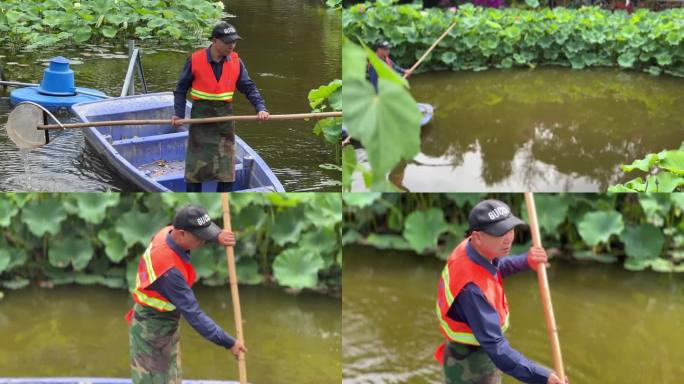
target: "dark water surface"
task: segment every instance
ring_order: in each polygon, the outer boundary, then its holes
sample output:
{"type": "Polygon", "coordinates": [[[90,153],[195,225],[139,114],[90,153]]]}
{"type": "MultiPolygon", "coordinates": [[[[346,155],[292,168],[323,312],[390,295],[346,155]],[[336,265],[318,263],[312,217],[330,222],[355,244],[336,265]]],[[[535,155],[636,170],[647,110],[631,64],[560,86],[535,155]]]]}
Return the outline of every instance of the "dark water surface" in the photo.
{"type": "Polygon", "coordinates": [[[433,104],[435,111],[433,122],[423,129],[421,151],[414,162],[398,167],[392,178],[398,184],[411,191],[605,191],[609,185],[632,179],[638,175],[624,175],[619,168],[620,164],[630,163],[649,153],[678,148],[684,139],[684,116],[681,111],[684,104],[684,79],[668,76],[655,77],[644,73],[606,69],[573,70],[562,68],[539,68],[534,70],[495,70],[480,72],[449,72],[418,75],[411,78],[411,92],[416,101],[433,104]]]}
{"type": "MultiPolygon", "coordinates": [[[[0,304],[0,377],[47,377],[70,376],[103,377],[130,377],[128,342],[128,328],[123,318],[133,302],[125,291],[98,287],[76,286],[65,286],[52,289],[29,288],[17,291],[5,291],[5,297],[0,304]]],[[[240,286],[240,296],[246,344],[249,351],[246,357],[248,380],[254,383],[310,383],[340,383],[341,361],[340,323],[341,308],[339,299],[313,294],[290,295],[277,288],[240,286]]],[[[181,345],[183,378],[191,379],[238,380],[238,364],[229,351],[205,340],[181,319],[181,345]]],[[[233,336],[235,331],[229,287],[196,287],[195,291],[201,307],[233,336]]]]}
{"type": "MultiPolygon", "coordinates": [[[[681,383],[684,376],[684,331],[684,276],[645,272],[637,273],[625,271],[618,265],[587,264],[581,265],[557,260],[548,271],[549,280],[566,372],[573,384],[594,383],[651,383],[670,384],[681,383]]],[[[433,358],[434,350],[442,340],[434,310],[438,278],[444,263],[432,257],[422,257],[409,253],[390,252],[355,246],[345,246],[345,266],[343,281],[343,383],[434,383],[443,381],[441,368],[433,358]]],[[[511,312],[511,327],[507,335],[512,346],[527,356],[548,366],[553,365],[536,276],[531,271],[506,278],[504,283],[511,312]]],[[[504,383],[518,383],[510,378],[505,378],[504,383]]]]}
{"type": "MultiPolygon", "coordinates": [[[[226,12],[238,16],[230,19],[244,39],[238,43],[237,50],[266,101],[267,107],[272,114],[310,112],[307,95],[310,90],[341,76],[341,26],[340,13],[326,8],[317,0],[295,1],[280,0],[268,1],[231,0],[226,2],[226,12]]],[[[85,145],[80,129],[64,132],[48,145],[30,153],[31,178],[29,187],[23,157],[1,128],[0,130],[0,190],[71,191],[134,190],[135,186],[124,181],[85,145]]],[[[287,191],[321,190],[339,190],[340,171],[321,169],[319,164],[336,163],[335,149],[311,132],[315,122],[285,121],[262,123],[251,122],[237,124],[237,132],[271,167],[287,191]]],[[[12,52],[0,46],[0,62],[9,80],[36,83],[40,81],[46,60],[60,55],[76,61],[72,66],[78,86],[98,89],[116,97],[120,94],[128,62],[125,47],[99,46],[83,46],[33,52],[12,52]]],[[[172,91],[187,57],[195,48],[156,45],[143,48],[143,64],[149,92],[172,91]]],[[[0,127],[4,127],[10,110],[9,93],[0,87],[0,127]]],[[[235,100],[235,114],[254,114],[254,110],[244,96],[240,95],[235,100]]]]}

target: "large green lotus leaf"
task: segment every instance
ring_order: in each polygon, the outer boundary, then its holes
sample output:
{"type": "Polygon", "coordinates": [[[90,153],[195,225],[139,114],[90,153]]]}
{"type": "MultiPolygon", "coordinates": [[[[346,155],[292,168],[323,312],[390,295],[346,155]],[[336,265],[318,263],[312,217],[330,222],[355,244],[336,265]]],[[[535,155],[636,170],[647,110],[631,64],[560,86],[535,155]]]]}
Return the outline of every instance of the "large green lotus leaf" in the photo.
{"type": "Polygon", "coordinates": [[[164,226],[170,223],[172,219],[166,212],[142,212],[136,209],[134,209],[126,213],[116,220],[115,229],[123,238],[126,244],[127,249],[136,244],[148,245],[154,235],[164,226]]]}
{"type": "MultiPolygon", "coordinates": [[[[569,208],[569,202],[564,196],[556,195],[536,194],[534,198],[539,228],[545,233],[556,236],[557,232],[556,230],[559,225],[565,221],[566,215],[569,208]]],[[[521,205],[522,219],[527,222],[529,221],[526,204],[523,202],[521,205]]]]}
{"type": "Polygon", "coordinates": [[[660,255],[665,241],[665,237],[661,230],[651,224],[644,224],[626,227],[620,235],[620,239],[625,245],[625,252],[629,258],[634,258],[649,259],[656,258],[660,255]]]}
{"type": "Polygon", "coordinates": [[[60,225],[67,217],[67,213],[63,207],[62,202],[54,198],[48,198],[42,200],[29,202],[23,209],[21,215],[22,220],[33,234],[37,236],[42,236],[47,233],[54,235],[60,232],[60,225]]]}
{"type": "Polygon", "coordinates": [[[624,228],[624,224],[621,213],[614,211],[600,211],[586,213],[578,224],[578,231],[583,240],[590,246],[596,245],[599,243],[608,241],[611,235],[620,233],[624,228]]]}
{"type": "Polygon", "coordinates": [[[251,258],[241,258],[236,261],[236,270],[238,281],[239,283],[250,284],[254,285],[259,284],[263,282],[263,276],[259,272],[259,267],[258,263],[255,259],[251,258]]]}
{"type": "Polygon", "coordinates": [[[16,215],[18,211],[18,207],[10,200],[5,197],[0,199],[0,227],[6,227],[10,225],[12,218],[16,215]]]}
{"type": "Polygon", "coordinates": [[[365,239],[365,243],[376,248],[381,249],[411,250],[412,248],[408,241],[401,236],[397,235],[389,234],[371,234],[365,239]]]}
{"type": "Polygon", "coordinates": [[[220,262],[219,253],[225,256],[225,248],[211,245],[206,245],[197,249],[196,249],[191,252],[191,262],[194,268],[198,278],[206,278],[216,273],[217,262],[220,262]]]}
{"type": "Polygon", "coordinates": [[[248,205],[240,210],[238,214],[232,213],[233,218],[232,225],[233,231],[242,230],[253,227],[261,227],[269,217],[263,207],[258,205],[248,205]]]}
{"type": "Polygon", "coordinates": [[[344,191],[350,191],[351,189],[352,178],[353,174],[357,167],[356,153],[352,145],[348,145],[343,148],[342,153],[342,182],[344,191]]]}
{"type": "Polygon", "coordinates": [[[271,228],[271,237],[275,242],[278,245],[282,246],[288,243],[297,241],[303,228],[305,227],[305,220],[302,207],[296,207],[294,208],[288,208],[277,213],[273,224],[271,228]]]}
{"type": "Polygon", "coordinates": [[[75,214],[88,222],[95,224],[99,224],[106,216],[106,212],[109,207],[116,206],[119,201],[120,195],[117,193],[105,192],[107,193],[73,193],[67,196],[76,203],[76,210],[75,214]]]}
{"type": "Polygon", "coordinates": [[[55,285],[59,285],[72,284],[74,281],[74,276],[73,271],[55,267],[49,264],[45,264],[43,267],[43,271],[48,278],[51,284],[55,285]]]}
{"type": "Polygon", "coordinates": [[[378,192],[357,192],[355,193],[348,193],[342,194],[342,199],[345,205],[357,208],[362,208],[367,207],[373,205],[375,201],[381,198],[382,193],[378,192]]]}
{"type": "Polygon", "coordinates": [[[678,175],[684,175],[684,150],[672,150],[668,151],[665,151],[658,154],[660,160],[658,164],[659,168],[667,170],[678,175]]]}
{"type": "Polygon", "coordinates": [[[102,229],[98,234],[97,237],[105,246],[105,252],[107,256],[113,263],[117,263],[121,261],[127,254],[126,250],[127,248],[126,244],[122,236],[112,228],[102,229]]]}
{"type": "Polygon", "coordinates": [[[433,250],[437,248],[437,242],[441,233],[448,229],[443,212],[439,209],[433,208],[423,211],[414,211],[406,217],[403,235],[412,247],[417,253],[421,253],[425,250],[433,250]]]}
{"type": "Polygon", "coordinates": [[[317,227],[333,228],[342,221],[341,195],[338,193],[317,193],[321,196],[317,200],[316,204],[308,204],[305,208],[305,215],[306,219],[317,227]]]}
{"type": "Polygon", "coordinates": [[[338,241],[339,237],[338,232],[332,228],[318,227],[316,228],[312,228],[303,234],[297,244],[297,246],[303,250],[312,252],[320,255],[324,262],[324,268],[330,268],[335,262],[335,256],[339,249],[340,249],[338,241]]]}
{"type": "Polygon", "coordinates": [[[273,263],[273,270],[274,276],[280,285],[287,286],[294,289],[311,288],[317,287],[318,279],[318,273],[323,267],[324,263],[322,258],[314,253],[297,248],[290,248],[277,255],[273,263]]]}
{"type": "Polygon", "coordinates": [[[366,81],[362,79],[353,80],[343,91],[343,100],[345,112],[345,124],[350,135],[360,141],[366,149],[372,170],[374,183],[386,180],[386,176],[401,159],[411,160],[420,149],[420,123],[422,116],[414,100],[405,88],[389,81],[379,78],[379,92],[376,94],[372,86],[366,81]]]}
{"type": "Polygon", "coordinates": [[[14,279],[2,282],[3,287],[14,290],[17,290],[25,287],[29,285],[30,281],[27,279],[23,277],[15,276],[14,279]]]}
{"type": "Polygon", "coordinates": [[[69,264],[73,265],[74,270],[79,271],[86,267],[93,256],[93,249],[90,242],[82,237],[69,234],[58,240],[53,240],[51,246],[48,251],[50,263],[55,267],[66,268],[69,264]]]}

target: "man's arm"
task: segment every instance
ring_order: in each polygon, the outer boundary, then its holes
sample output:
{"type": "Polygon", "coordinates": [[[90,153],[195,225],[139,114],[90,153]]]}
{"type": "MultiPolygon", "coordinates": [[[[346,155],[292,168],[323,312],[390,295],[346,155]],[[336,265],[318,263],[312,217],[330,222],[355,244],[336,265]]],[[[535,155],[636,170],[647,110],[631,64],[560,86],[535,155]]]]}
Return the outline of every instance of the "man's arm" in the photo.
{"type": "Polygon", "coordinates": [[[531,270],[531,268],[528,262],[528,252],[519,255],[511,256],[507,256],[499,259],[498,268],[503,278],[511,275],[515,274],[519,272],[531,270]]]}
{"type": "Polygon", "coordinates": [[[450,308],[448,313],[449,317],[457,321],[466,322],[472,330],[475,337],[496,366],[506,374],[526,383],[537,384],[547,384],[551,371],[528,359],[519,352],[512,348],[502,332],[499,322],[499,316],[495,309],[489,304],[481,290],[473,284],[468,284],[463,288],[450,308]]]}
{"type": "Polygon", "coordinates": [[[160,293],[170,301],[180,312],[189,324],[200,334],[206,339],[216,344],[224,347],[228,349],[232,348],[235,343],[235,339],[229,335],[198,307],[199,305],[193,292],[177,269],[172,268],[157,279],[151,286],[152,289],[160,293]]]}
{"type": "Polygon", "coordinates": [[[258,89],[255,83],[251,79],[245,66],[243,62],[240,59],[240,74],[236,86],[237,89],[246,96],[255,109],[257,113],[262,111],[266,111],[265,102],[258,89]]]}
{"type": "Polygon", "coordinates": [[[194,79],[192,72],[191,58],[188,58],[182,71],[178,82],[174,91],[174,115],[182,119],[185,118],[186,101],[187,93],[191,86],[194,79]]]}

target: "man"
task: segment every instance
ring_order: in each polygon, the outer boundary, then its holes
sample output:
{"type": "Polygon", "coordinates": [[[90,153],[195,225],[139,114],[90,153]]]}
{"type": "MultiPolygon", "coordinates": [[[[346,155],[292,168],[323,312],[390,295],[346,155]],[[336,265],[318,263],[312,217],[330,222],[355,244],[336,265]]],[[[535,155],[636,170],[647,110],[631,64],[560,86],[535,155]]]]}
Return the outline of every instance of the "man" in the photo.
{"type": "Polygon", "coordinates": [[[507,330],[509,310],[501,279],[519,272],[537,268],[541,264],[547,264],[547,255],[542,247],[531,247],[528,253],[504,258],[510,252],[514,236],[514,226],[525,224],[513,215],[506,204],[497,200],[486,200],[477,204],[469,213],[469,228],[466,234],[467,238],[457,246],[448,259],[439,282],[436,309],[441,331],[447,339],[436,351],[435,358],[444,366],[445,383],[493,384],[501,382],[501,371],[525,383],[563,384],[556,374],[525,357],[511,347],[503,334],[507,330]]]}
{"type": "Polygon", "coordinates": [[[182,383],[179,344],[179,324],[181,314],[191,326],[206,339],[229,350],[237,359],[241,352],[247,352],[245,346],[228,334],[201,310],[191,288],[195,280],[196,275],[190,259],[190,251],[202,246],[207,241],[214,241],[223,246],[235,246],[235,238],[232,232],[220,229],[211,219],[203,208],[195,205],[189,205],[182,208],[176,213],[171,226],[166,226],[155,235],[140,260],[136,280],[136,288],[131,292],[135,305],[125,317],[130,325],[130,346],[132,379],[134,384],[141,383],[182,383]]]}
{"type": "MultiPolygon", "coordinates": [[[[185,117],[186,96],[189,88],[193,102],[191,118],[202,118],[232,115],[233,94],[236,89],[244,94],[256,110],[258,119],[262,121],[268,119],[269,114],[266,110],[265,103],[256,86],[250,78],[245,66],[235,51],[236,41],[241,39],[232,25],[222,22],[214,27],[212,34],[212,43],[209,48],[199,50],[193,53],[186,63],[174,92],[174,108],[173,125],[177,126],[181,125],[179,120],[185,117]]],[[[218,180],[217,192],[223,192],[232,190],[235,174],[235,133],[234,122],[225,122],[212,124],[190,125],[185,164],[185,173],[186,191],[191,192],[202,192],[202,181],[218,180]]]]}
{"type": "MultiPolygon", "coordinates": [[[[400,74],[410,76],[412,70],[408,69],[404,69],[395,64],[390,58],[390,50],[391,46],[388,41],[381,41],[375,44],[375,52],[378,57],[382,61],[386,63],[392,69],[400,74]]],[[[369,80],[377,91],[378,79],[378,75],[376,71],[373,66],[369,62],[367,70],[367,73],[369,80]]]]}

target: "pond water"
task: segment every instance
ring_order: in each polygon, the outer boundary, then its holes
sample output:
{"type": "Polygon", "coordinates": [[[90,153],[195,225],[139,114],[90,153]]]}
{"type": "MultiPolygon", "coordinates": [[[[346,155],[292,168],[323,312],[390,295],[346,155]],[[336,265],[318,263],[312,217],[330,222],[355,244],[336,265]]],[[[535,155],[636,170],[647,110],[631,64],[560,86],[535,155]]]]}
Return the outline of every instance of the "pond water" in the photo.
{"type": "MultiPolygon", "coordinates": [[[[230,19],[243,38],[236,49],[266,101],[267,108],[273,114],[310,112],[307,96],[310,90],[341,76],[341,21],[339,12],[327,9],[319,0],[293,1],[282,0],[266,1],[226,0],[226,11],[238,17],[230,19]]],[[[270,166],[287,191],[339,191],[340,171],[321,169],[320,164],[337,162],[334,148],[312,133],[313,121],[276,121],[266,123],[246,122],[237,124],[237,132],[270,166]]],[[[30,153],[30,161],[32,174],[30,190],[67,191],[136,190],[135,186],[124,181],[85,144],[80,129],[61,133],[55,141],[30,153]]],[[[62,55],[81,64],[72,64],[78,86],[98,89],[116,97],[120,94],[128,62],[125,46],[84,46],[58,49],[41,49],[36,52],[12,52],[0,46],[0,65],[4,67],[6,78],[14,81],[39,83],[47,58],[62,55]]],[[[143,48],[143,65],[149,92],[173,91],[186,59],[195,48],[153,45],[143,48]]],[[[0,129],[0,190],[27,190],[29,186],[19,151],[8,138],[4,129],[0,129]]],[[[9,89],[5,91],[0,86],[0,127],[4,127],[10,110],[9,89]]],[[[254,114],[254,110],[244,96],[238,95],[235,103],[234,114],[254,114]]]]}
{"type": "MultiPolygon", "coordinates": [[[[684,358],[684,276],[646,272],[636,273],[625,271],[619,265],[588,264],[554,261],[548,272],[549,280],[566,372],[573,384],[594,383],[681,383],[684,367],[681,362],[684,358]]],[[[442,381],[442,369],[433,358],[433,352],[443,339],[438,327],[434,311],[437,283],[444,262],[435,258],[355,246],[346,246],[343,282],[343,383],[433,383],[442,381]]],[[[528,272],[508,277],[504,282],[511,312],[511,327],[507,335],[512,346],[527,356],[547,366],[553,365],[535,273],[528,272]]],[[[508,376],[503,382],[509,384],[518,382],[508,376]]]]}
{"type": "MultiPolygon", "coordinates": [[[[126,291],[93,286],[63,286],[52,289],[28,288],[17,291],[5,291],[5,297],[0,304],[0,377],[54,377],[63,376],[130,377],[128,341],[128,327],[123,317],[133,303],[126,291]]],[[[240,286],[243,326],[248,353],[246,359],[248,378],[252,383],[337,383],[341,381],[340,300],[316,294],[290,295],[277,288],[240,286]]],[[[188,379],[238,380],[238,364],[230,352],[203,339],[182,319],[181,324],[181,343],[183,378],[188,379]]],[[[227,331],[234,335],[235,330],[228,286],[214,288],[199,286],[194,289],[201,307],[227,331]]]]}
{"type": "Polygon", "coordinates": [[[435,112],[433,121],[422,130],[421,151],[412,162],[397,167],[391,178],[398,185],[411,191],[605,191],[609,185],[630,180],[638,175],[622,173],[619,166],[641,158],[648,153],[677,148],[684,139],[684,117],[680,111],[684,101],[684,79],[668,76],[655,77],[644,73],[606,69],[576,70],[544,67],[533,70],[495,70],[480,72],[445,72],[416,75],[410,79],[412,95],[416,101],[433,104],[435,112]]]}

